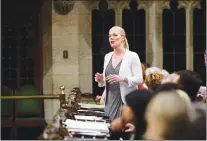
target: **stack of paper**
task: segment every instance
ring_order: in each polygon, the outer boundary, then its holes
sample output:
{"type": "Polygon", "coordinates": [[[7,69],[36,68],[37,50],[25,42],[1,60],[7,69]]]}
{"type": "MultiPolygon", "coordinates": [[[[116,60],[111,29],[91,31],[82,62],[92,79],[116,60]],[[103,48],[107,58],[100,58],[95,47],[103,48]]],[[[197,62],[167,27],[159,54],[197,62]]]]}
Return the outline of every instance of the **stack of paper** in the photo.
{"type": "Polygon", "coordinates": [[[85,121],[89,120],[93,120],[91,121],[98,120],[102,120],[103,118],[102,117],[92,116],[88,116],[78,115],[74,115],[76,120],[87,120],[85,121]]]}
{"type": "Polygon", "coordinates": [[[78,104],[82,107],[80,108],[93,109],[104,109],[105,106],[104,105],[90,104],[86,104],[80,103],[78,104]]]}
{"type": "Polygon", "coordinates": [[[66,127],[69,131],[70,132],[74,132],[88,134],[92,135],[107,134],[109,133],[108,124],[103,122],[89,122],[79,121],[68,119],[63,123],[67,126],[66,127]]]}
{"type": "Polygon", "coordinates": [[[102,111],[90,110],[86,109],[88,110],[85,110],[81,109],[76,111],[81,112],[87,112],[100,113],[105,113],[102,111]]]}

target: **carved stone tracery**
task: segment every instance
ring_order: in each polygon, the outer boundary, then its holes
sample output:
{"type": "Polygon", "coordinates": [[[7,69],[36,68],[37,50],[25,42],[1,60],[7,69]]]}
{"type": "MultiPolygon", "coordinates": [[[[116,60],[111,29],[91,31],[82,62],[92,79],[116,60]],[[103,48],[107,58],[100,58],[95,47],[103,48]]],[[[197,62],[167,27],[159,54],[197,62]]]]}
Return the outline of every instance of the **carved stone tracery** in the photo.
{"type": "MultiPolygon", "coordinates": [[[[152,32],[149,27],[151,25],[148,25],[152,19],[150,19],[150,14],[152,14],[156,16],[157,17],[153,19],[156,20],[157,25],[155,34],[159,34],[159,39],[155,39],[158,40],[155,42],[160,42],[159,45],[160,49],[155,53],[159,53],[161,57],[162,55],[162,34],[162,17],[163,9],[170,9],[170,0],[153,1],[139,0],[137,9],[144,9],[146,13],[146,60],[150,61],[152,59],[150,59],[152,56],[155,60],[157,58],[153,57],[153,54],[154,54],[150,47],[153,43],[150,41],[150,35],[152,32]],[[154,5],[156,7],[154,12],[153,9],[152,11],[154,5]]],[[[193,47],[192,38],[193,37],[192,20],[193,17],[192,12],[194,8],[200,8],[200,1],[194,0],[189,1],[183,0],[178,0],[178,4],[177,8],[179,9],[183,8],[186,9],[186,50],[187,64],[186,68],[189,69],[193,69],[192,65],[188,65],[193,59],[193,51],[192,49],[188,49],[193,47]],[[187,60],[191,60],[190,62],[187,60]]],[[[131,1],[108,1],[108,5],[109,9],[114,9],[115,13],[116,23],[116,25],[122,26],[122,11],[125,9],[130,9],[129,2],[131,1]]],[[[98,7],[98,1],[94,1],[90,0],[94,3],[89,5],[94,8],[92,9],[97,9],[98,7]]],[[[162,62],[157,63],[153,64],[153,65],[157,65],[158,67],[162,67],[162,62]]],[[[162,59],[159,60],[162,61],[162,59]]]]}

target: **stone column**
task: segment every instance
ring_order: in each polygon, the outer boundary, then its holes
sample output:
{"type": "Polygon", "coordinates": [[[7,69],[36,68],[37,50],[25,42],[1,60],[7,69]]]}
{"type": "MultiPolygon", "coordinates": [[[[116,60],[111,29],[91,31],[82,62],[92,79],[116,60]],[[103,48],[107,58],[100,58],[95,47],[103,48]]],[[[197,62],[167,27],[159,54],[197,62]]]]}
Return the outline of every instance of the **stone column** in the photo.
{"type": "MultiPolygon", "coordinates": [[[[43,62],[43,93],[44,95],[49,94],[53,94],[53,81],[52,76],[53,78],[52,63],[52,23],[52,12],[51,14],[52,8],[52,1],[43,1],[43,3],[41,9],[41,15],[42,34],[43,32],[42,40],[43,62]]],[[[48,100],[44,100],[44,116],[47,123],[50,123],[52,120],[53,114],[52,110],[53,112],[52,106],[53,108],[53,100],[49,99],[48,100]]]]}
{"type": "Polygon", "coordinates": [[[115,16],[116,20],[115,18],[116,22],[115,20],[115,25],[122,27],[122,11],[123,9],[116,8],[115,13],[116,13],[115,16]]]}
{"type": "Polygon", "coordinates": [[[152,50],[150,44],[150,8],[152,4],[152,2],[150,1],[139,1],[138,9],[144,9],[145,11],[145,29],[146,37],[145,35],[146,45],[146,63],[147,63],[151,64],[152,60],[152,50]]]}
{"type": "Polygon", "coordinates": [[[167,1],[153,1],[151,7],[150,5],[149,14],[149,24],[150,22],[149,29],[149,33],[150,47],[152,52],[151,61],[151,66],[154,66],[162,68],[163,66],[163,53],[162,36],[162,16],[163,8],[167,3],[167,1]]]}
{"type": "Polygon", "coordinates": [[[190,6],[189,5],[186,9],[186,69],[191,70],[193,70],[193,57],[194,59],[193,54],[193,37],[192,33],[193,27],[193,18],[192,20],[193,15],[192,10],[190,6]]]}
{"type": "MultiPolygon", "coordinates": [[[[68,93],[69,94],[73,87],[79,87],[79,49],[81,40],[80,35],[80,30],[79,28],[81,23],[80,22],[81,9],[82,1],[75,1],[74,4],[73,8],[69,13],[65,15],[61,15],[55,12],[54,7],[52,10],[52,72],[53,90],[53,94],[59,94],[60,92],[60,86],[64,85],[65,87],[65,92],[68,97],[68,93]],[[63,55],[63,51],[67,51],[68,53],[68,58],[64,58],[63,55]]],[[[60,100],[51,100],[53,101],[53,105],[54,106],[50,107],[51,111],[54,115],[56,111],[60,108],[59,101],[60,100]]],[[[87,28],[89,27],[84,27],[87,28]]]]}
{"type": "Polygon", "coordinates": [[[121,26],[122,28],[122,13],[124,9],[129,9],[129,2],[127,1],[119,1],[121,2],[117,2],[116,5],[117,5],[115,11],[116,9],[116,16],[115,14],[116,18],[116,24],[117,26],[121,26]]]}
{"type": "Polygon", "coordinates": [[[186,69],[191,70],[193,71],[194,65],[193,60],[194,62],[193,47],[193,10],[194,8],[198,8],[199,6],[199,1],[190,1],[188,2],[182,1],[182,6],[183,4],[186,8],[186,69]]]}
{"type": "Polygon", "coordinates": [[[92,71],[92,45],[91,41],[92,39],[91,26],[92,10],[89,6],[91,3],[88,1],[81,1],[79,7],[78,18],[79,16],[79,26],[78,24],[79,32],[79,47],[78,45],[79,51],[78,55],[79,63],[79,86],[81,91],[83,92],[87,92],[92,93],[92,80],[93,76],[92,71]]]}

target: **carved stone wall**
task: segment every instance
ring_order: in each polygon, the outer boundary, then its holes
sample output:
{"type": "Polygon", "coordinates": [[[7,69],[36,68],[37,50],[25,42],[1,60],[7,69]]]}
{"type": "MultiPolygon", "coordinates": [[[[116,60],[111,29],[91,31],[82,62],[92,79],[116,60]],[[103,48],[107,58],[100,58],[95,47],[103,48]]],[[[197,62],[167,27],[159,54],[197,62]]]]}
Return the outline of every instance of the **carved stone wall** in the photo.
{"type": "MultiPolygon", "coordinates": [[[[89,3],[86,1],[76,1],[72,10],[66,15],[60,15],[55,12],[53,8],[51,18],[52,23],[45,22],[43,27],[44,32],[43,39],[43,68],[44,72],[43,83],[43,90],[44,94],[60,94],[60,86],[64,85],[66,94],[69,94],[73,87],[79,87],[84,92],[92,92],[92,70],[91,35],[91,12],[89,9],[89,3]],[[68,51],[68,58],[66,59],[63,58],[63,52],[64,50],[68,51]],[[50,34],[49,32],[49,26],[53,26],[50,34]],[[51,38],[52,41],[47,40],[51,38]]],[[[59,100],[45,100],[45,117],[47,122],[50,122],[54,114],[59,107],[59,100]]],[[[50,4],[46,1],[44,5],[43,4],[43,9],[46,9],[50,4]]],[[[49,16],[45,10],[43,13],[44,18],[49,16]]]]}
{"type": "MultiPolygon", "coordinates": [[[[43,94],[52,94],[53,92],[53,74],[52,69],[53,65],[52,56],[52,36],[51,38],[52,32],[52,22],[51,17],[52,19],[51,12],[52,9],[51,4],[52,4],[51,1],[44,1],[42,7],[42,15],[41,19],[42,23],[43,36],[42,38],[43,42],[42,47],[43,45],[43,94]]],[[[53,104],[53,100],[44,100],[44,111],[45,119],[48,123],[51,119],[51,117],[53,113],[53,108],[52,110],[53,104]]]]}

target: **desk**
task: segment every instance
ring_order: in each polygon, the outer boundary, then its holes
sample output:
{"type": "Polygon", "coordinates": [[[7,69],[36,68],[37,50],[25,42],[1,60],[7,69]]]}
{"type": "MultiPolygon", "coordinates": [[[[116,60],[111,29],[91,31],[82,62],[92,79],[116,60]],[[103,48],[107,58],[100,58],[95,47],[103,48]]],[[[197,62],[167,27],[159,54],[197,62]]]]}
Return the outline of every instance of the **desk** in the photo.
{"type": "MultiPolygon", "coordinates": [[[[87,135],[82,133],[83,131],[78,134],[76,132],[72,131],[77,129],[70,130],[70,126],[69,128],[66,124],[67,119],[70,119],[70,121],[74,121],[76,123],[80,123],[76,121],[87,122],[90,124],[89,122],[103,122],[104,125],[110,126],[110,120],[105,116],[104,115],[103,108],[102,111],[100,109],[96,110],[92,109],[82,109],[78,110],[68,109],[58,109],[56,113],[53,118],[53,123],[51,123],[50,127],[47,126],[44,131],[42,135],[41,134],[40,139],[46,139],[45,137],[45,133],[47,133],[49,137],[51,133],[52,134],[56,134],[57,137],[54,136],[54,138],[65,140],[73,139],[78,140],[108,140],[109,134],[110,134],[108,129],[108,133],[102,136],[97,136],[87,135]],[[87,116],[99,117],[98,120],[92,120],[92,121],[88,119],[87,120],[81,119],[80,120],[80,117],[89,117],[87,116]],[[64,127],[64,134],[61,130],[62,133],[61,134],[59,129],[57,129],[61,126],[63,129],[64,127]],[[48,130],[50,128],[53,130],[48,130]],[[65,132],[66,130],[70,132],[65,132]],[[101,121],[99,118],[102,118],[101,121]],[[79,118],[79,119],[76,118],[79,117],[79,118]]],[[[90,127],[92,126],[88,126],[86,127],[90,127]]],[[[87,128],[87,130],[91,130],[89,129],[87,128]]],[[[99,107],[101,107],[100,105],[99,107]]],[[[91,107],[91,104],[90,105],[91,107]]]]}

